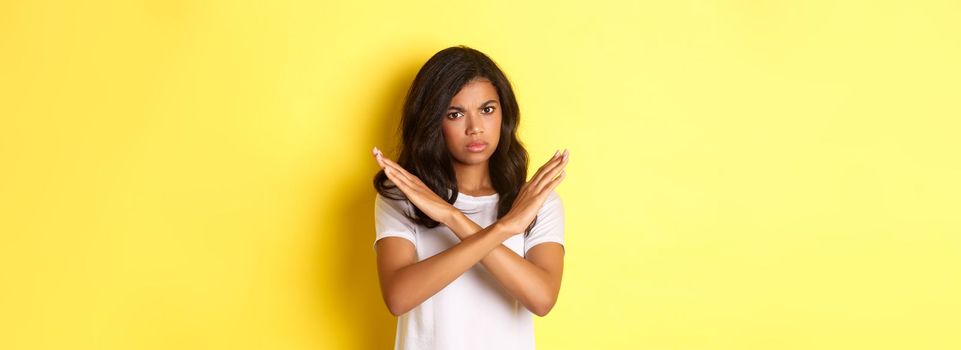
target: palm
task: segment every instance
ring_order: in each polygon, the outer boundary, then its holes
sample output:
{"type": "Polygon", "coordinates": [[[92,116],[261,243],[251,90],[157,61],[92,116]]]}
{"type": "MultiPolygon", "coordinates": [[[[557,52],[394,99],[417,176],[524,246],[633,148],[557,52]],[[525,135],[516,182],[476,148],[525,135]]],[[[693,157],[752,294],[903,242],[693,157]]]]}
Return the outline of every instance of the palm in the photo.
{"type": "Polygon", "coordinates": [[[566,151],[562,154],[557,154],[542,166],[538,170],[532,178],[522,187],[509,212],[501,221],[513,232],[520,232],[526,229],[533,221],[549,194],[563,180],[566,175],[564,171],[568,158],[568,152],[566,151]]]}

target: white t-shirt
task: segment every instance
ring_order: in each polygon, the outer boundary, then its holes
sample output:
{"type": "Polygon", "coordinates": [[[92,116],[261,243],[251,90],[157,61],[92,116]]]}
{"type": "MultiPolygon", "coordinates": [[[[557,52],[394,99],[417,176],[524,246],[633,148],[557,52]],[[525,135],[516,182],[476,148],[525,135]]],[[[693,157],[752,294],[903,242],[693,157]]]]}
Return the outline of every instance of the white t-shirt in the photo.
{"type": "MultiPolygon", "coordinates": [[[[532,314],[520,302],[513,298],[481,264],[477,263],[440,291],[398,318],[395,346],[397,350],[444,349],[535,349],[532,314]]],[[[440,225],[432,229],[417,225],[405,217],[403,213],[413,213],[413,206],[407,200],[392,200],[377,194],[375,202],[376,241],[385,237],[402,237],[414,243],[419,262],[445,250],[462,241],[446,226],[440,225]]],[[[539,212],[536,224],[526,238],[522,231],[502,243],[520,256],[525,256],[529,249],[541,243],[550,242],[564,243],[564,216],[562,203],[558,195],[552,191],[539,212]]],[[[459,193],[454,205],[481,227],[486,227],[496,221],[498,194],[474,197],[459,193]]]]}

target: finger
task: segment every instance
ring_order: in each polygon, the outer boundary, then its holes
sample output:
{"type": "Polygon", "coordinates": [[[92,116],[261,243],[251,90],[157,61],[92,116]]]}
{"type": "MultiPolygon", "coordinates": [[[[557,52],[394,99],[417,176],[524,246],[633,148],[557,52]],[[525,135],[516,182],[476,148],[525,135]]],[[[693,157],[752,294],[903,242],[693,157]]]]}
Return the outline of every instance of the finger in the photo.
{"type": "MultiPolygon", "coordinates": [[[[408,171],[395,162],[386,157],[381,157],[381,161],[384,162],[385,166],[391,168],[396,171],[397,175],[403,177],[408,180],[413,181],[416,177],[408,172],[408,171]]],[[[418,178],[416,182],[420,182],[418,178]]]]}
{"type": "Polygon", "coordinates": [[[536,193],[543,191],[543,188],[551,181],[561,172],[565,169],[568,158],[568,152],[569,151],[565,150],[557,161],[552,168],[547,169],[544,174],[542,174],[538,181],[532,184],[536,193]]]}
{"type": "Polygon", "coordinates": [[[419,205],[420,200],[425,200],[428,196],[433,194],[433,192],[424,186],[418,186],[402,176],[392,168],[386,168],[385,172],[398,188],[404,193],[408,200],[412,201],[415,205],[419,205]]]}
{"type": "Polygon", "coordinates": [[[391,166],[397,171],[395,175],[403,176],[408,177],[409,173],[404,169],[384,155],[379,149],[375,147],[373,151],[375,157],[382,169],[386,169],[387,167],[391,166]]]}
{"type": "Polygon", "coordinates": [[[567,161],[568,150],[565,150],[558,158],[553,160],[536,178],[531,181],[533,186],[538,190],[543,187],[541,185],[546,183],[555,177],[560,170],[562,170],[567,161]]]}
{"type": "Polygon", "coordinates": [[[382,169],[386,168],[390,166],[397,170],[397,173],[405,176],[409,174],[400,166],[388,158],[389,157],[384,156],[380,150],[375,147],[373,152],[375,157],[382,169]]]}
{"type": "Polygon", "coordinates": [[[554,155],[538,168],[541,170],[547,167],[553,162],[557,160],[562,154],[561,150],[556,150],[554,155]]]}
{"type": "Polygon", "coordinates": [[[549,193],[555,189],[561,182],[565,177],[566,179],[566,171],[562,171],[558,177],[552,180],[547,184],[545,193],[549,193]]]}
{"type": "Polygon", "coordinates": [[[410,175],[405,169],[398,164],[392,160],[386,157],[381,157],[381,161],[385,163],[385,166],[389,166],[395,170],[400,174],[406,176],[406,175],[410,175]]]}
{"type": "Polygon", "coordinates": [[[557,186],[566,178],[566,171],[562,171],[557,177],[549,181],[547,181],[542,191],[535,194],[535,196],[546,198],[548,197],[550,193],[554,191],[557,186]]]}
{"type": "Polygon", "coordinates": [[[545,171],[551,164],[555,162],[559,159],[561,155],[560,151],[557,151],[551,158],[540,167],[538,169],[528,182],[529,183],[534,183],[539,181],[545,171]]]}
{"type": "Polygon", "coordinates": [[[562,174],[565,173],[566,161],[565,161],[553,169],[543,177],[543,179],[538,183],[534,189],[536,193],[540,193],[545,192],[545,188],[547,188],[551,182],[552,182],[562,174]]]}
{"type": "Polygon", "coordinates": [[[528,194],[528,190],[533,189],[534,193],[530,194],[536,196],[538,184],[542,182],[547,172],[563,160],[563,153],[557,150],[552,158],[542,165],[530,180],[523,184],[519,192],[518,198],[524,197],[528,194]]]}
{"type": "Polygon", "coordinates": [[[414,183],[426,186],[418,177],[412,174],[395,162],[386,157],[382,157],[382,161],[384,161],[387,165],[391,167],[407,179],[414,183]]]}
{"type": "Polygon", "coordinates": [[[386,167],[386,163],[385,165],[384,160],[386,158],[380,150],[376,147],[374,147],[373,152],[373,154],[378,164],[382,169],[386,167]]]}
{"type": "Polygon", "coordinates": [[[404,178],[398,175],[397,171],[389,167],[384,169],[385,175],[404,193],[409,196],[413,194],[412,192],[414,189],[410,186],[408,181],[404,178]]]}

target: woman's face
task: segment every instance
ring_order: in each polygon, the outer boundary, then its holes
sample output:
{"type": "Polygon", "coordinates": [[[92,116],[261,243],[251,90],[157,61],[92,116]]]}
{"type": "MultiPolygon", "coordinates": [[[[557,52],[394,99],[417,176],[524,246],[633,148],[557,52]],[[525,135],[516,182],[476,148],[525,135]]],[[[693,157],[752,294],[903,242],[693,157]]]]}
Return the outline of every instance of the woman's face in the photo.
{"type": "Polygon", "coordinates": [[[499,140],[501,123],[501,107],[496,89],[487,78],[477,78],[465,84],[462,88],[452,99],[447,113],[443,118],[442,127],[447,147],[455,162],[468,165],[486,162],[496,149],[499,140]]]}

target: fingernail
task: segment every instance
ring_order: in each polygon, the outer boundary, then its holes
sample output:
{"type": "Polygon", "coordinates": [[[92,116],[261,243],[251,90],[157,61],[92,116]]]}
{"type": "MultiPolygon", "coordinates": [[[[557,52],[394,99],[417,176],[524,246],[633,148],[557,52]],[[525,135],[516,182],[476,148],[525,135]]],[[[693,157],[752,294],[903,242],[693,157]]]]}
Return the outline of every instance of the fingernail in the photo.
{"type": "Polygon", "coordinates": [[[566,161],[569,155],[569,151],[566,149],[565,149],[563,158],[564,158],[565,162],[566,161]]]}
{"type": "Polygon", "coordinates": [[[560,152],[560,150],[556,150],[554,156],[551,158],[556,158],[560,152]]]}

